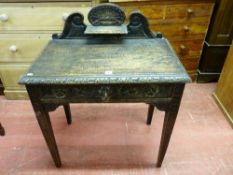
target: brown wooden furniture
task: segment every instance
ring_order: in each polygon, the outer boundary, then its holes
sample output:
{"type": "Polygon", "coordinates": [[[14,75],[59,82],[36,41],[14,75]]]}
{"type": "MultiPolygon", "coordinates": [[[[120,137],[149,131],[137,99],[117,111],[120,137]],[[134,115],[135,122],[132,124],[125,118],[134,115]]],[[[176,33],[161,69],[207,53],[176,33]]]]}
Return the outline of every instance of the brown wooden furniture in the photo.
{"type": "Polygon", "coordinates": [[[141,13],[137,12],[132,13],[129,18],[130,20],[127,26],[124,24],[125,14],[116,5],[102,5],[92,9],[89,13],[89,22],[99,26],[87,26],[83,21],[83,15],[79,13],[74,13],[67,18],[62,34],[54,34],[53,39],[38,58],[32,65],[28,71],[20,80],[20,84],[25,84],[30,97],[35,114],[56,166],[61,167],[61,162],[49,117],[49,111],[55,110],[60,105],[64,106],[68,124],[71,124],[71,117],[69,103],[145,103],[149,104],[147,124],[151,124],[154,108],[155,107],[161,110],[165,111],[165,116],[157,164],[160,167],[164,158],[176,119],[178,112],[185,84],[191,80],[169,44],[168,40],[159,33],[155,35],[150,31],[147,20],[141,13]],[[93,29],[101,32],[97,34],[93,29]]]}
{"type": "Polygon", "coordinates": [[[139,0],[109,0],[109,2],[117,3],[124,9],[125,9],[127,14],[134,10],[138,10],[143,12],[148,19],[152,31],[160,31],[164,36],[168,38],[172,45],[176,53],[185,67],[192,79],[196,81],[197,71],[204,41],[208,27],[214,4],[214,0],[139,0]]]}
{"type": "Polygon", "coordinates": [[[231,47],[229,51],[221,74],[219,79],[215,93],[213,95],[216,101],[220,108],[223,112],[233,128],[233,47],[231,44],[231,47]]]}
{"type": "Polygon", "coordinates": [[[206,82],[217,81],[220,75],[226,57],[233,38],[233,2],[232,0],[217,0],[216,3],[213,15],[207,35],[204,46],[199,66],[198,73],[198,77],[197,81],[200,82],[206,82]]]}

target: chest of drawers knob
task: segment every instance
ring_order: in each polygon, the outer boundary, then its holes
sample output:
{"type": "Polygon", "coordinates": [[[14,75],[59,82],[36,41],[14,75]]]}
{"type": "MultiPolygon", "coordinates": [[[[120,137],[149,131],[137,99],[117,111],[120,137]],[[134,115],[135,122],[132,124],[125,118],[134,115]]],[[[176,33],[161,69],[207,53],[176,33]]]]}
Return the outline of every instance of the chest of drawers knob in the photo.
{"type": "Polygon", "coordinates": [[[192,8],[188,8],[187,11],[188,16],[191,16],[193,13],[193,9],[192,8]]]}
{"type": "Polygon", "coordinates": [[[17,46],[15,45],[11,45],[9,48],[10,51],[14,53],[15,52],[17,52],[17,46]]]}
{"type": "Polygon", "coordinates": [[[62,18],[65,22],[67,18],[68,18],[69,14],[70,13],[63,13],[62,18]]]}
{"type": "Polygon", "coordinates": [[[0,17],[0,21],[3,22],[4,22],[8,21],[8,16],[5,14],[1,14],[0,17]]]}
{"type": "Polygon", "coordinates": [[[179,49],[180,47],[180,54],[185,54],[185,53],[187,49],[185,45],[184,44],[180,44],[179,49]]]}
{"type": "Polygon", "coordinates": [[[186,24],[183,28],[184,32],[188,32],[189,30],[189,28],[186,24]]]}

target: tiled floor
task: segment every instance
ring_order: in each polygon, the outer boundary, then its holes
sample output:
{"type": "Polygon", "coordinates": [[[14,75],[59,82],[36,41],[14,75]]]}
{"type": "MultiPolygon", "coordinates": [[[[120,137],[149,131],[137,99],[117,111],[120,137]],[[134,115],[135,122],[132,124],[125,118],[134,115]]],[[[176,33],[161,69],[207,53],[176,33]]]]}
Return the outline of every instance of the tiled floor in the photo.
{"type": "Polygon", "coordinates": [[[163,112],[156,111],[154,115],[154,119],[151,126],[146,126],[146,121],[147,105],[143,104],[71,104],[73,119],[73,123],[70,127],[66,124],[63,109],[59,108],[51,114],[52,122],[58,146],[63,163],[63,167],[59,169],[55,168],[52,160],[35,118],[29,101],[8,101],[4,97],[0,97],[0,121],[6,129],[6,136],[0,138],[0,175],[9,174],[26,174],[30,175],[35,174],[76,174],[81,175],[85,174],[118,175],[137,175],[141,174],[146,175],[192,175],[233,175],[233,130],[227,122],[215,103],[211,95],[215,88],[215,84],[189,84],[186,87],[179,114],[174,130],[170,144],[161,169],[155,167],[163,119],[163,112]]]}

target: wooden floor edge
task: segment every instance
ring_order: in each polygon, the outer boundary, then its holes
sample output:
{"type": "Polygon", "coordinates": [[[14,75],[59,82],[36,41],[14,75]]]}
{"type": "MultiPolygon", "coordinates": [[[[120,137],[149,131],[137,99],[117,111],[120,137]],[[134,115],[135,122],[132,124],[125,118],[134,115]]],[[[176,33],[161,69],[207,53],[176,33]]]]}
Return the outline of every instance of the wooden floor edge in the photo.
{"type": "Polygon", "coordinates": [[[224,114],[224,115],[230,124],[230,125],[232,128],[233,130],[233,116],[231,119],[231,117],[227,110],[221,102],[217,96],[215,92],[212,94],[212,95],[214,99],[218,106],[224,114]]]}

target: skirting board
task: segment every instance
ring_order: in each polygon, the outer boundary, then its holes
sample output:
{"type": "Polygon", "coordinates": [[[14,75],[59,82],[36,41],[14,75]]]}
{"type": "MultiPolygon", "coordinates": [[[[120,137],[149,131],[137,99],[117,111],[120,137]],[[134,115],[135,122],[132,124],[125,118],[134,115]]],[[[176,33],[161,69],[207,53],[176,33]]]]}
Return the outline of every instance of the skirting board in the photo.
{"type": "Polygon", "coordinates": [[[213,93],[213,97],[217,104],[224,114],[226,118],[229,122],[232,128],[233,128],[233,116],[230,115],[227,110],[224,106],[220,100],[217,96],[216,93],[213,93]]]}
{"type": "Polygon", "coordinates": [[[206,83],[213,82],[217,82],[220,76],[220,73],[213,73],[207,72],[203,72],[198,69],[197,72],[197,83],[206,83]]]}

